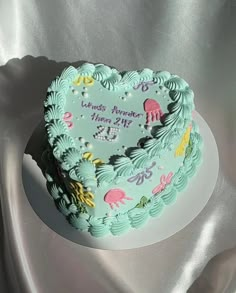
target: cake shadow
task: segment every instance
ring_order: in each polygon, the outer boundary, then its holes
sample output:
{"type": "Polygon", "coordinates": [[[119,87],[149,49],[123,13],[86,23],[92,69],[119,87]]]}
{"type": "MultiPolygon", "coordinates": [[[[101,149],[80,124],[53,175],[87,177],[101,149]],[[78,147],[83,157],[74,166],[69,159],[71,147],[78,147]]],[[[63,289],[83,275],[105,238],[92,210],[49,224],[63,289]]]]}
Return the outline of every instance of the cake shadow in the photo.
{"type": "Polygon", "coordinates": [[[46,178],[44,177],[45,171],[47,167],[41,158],[45,150],[45,138],[44,121],[42,120],[36,128],[31,136],[25,149],[25,155],[22,167],[22,174],[23,184],[26,196],[31,206],[40,219],[51,229],[62,237],[74,242],[78,243],[77,238],[79,233],[79,244],[87,247],[91,247],[91,236],[87,233],[80,232],[71,226],[63,214],[59,212],[52,197],[47,189],[46,178]]]}
{"type": "MultiPolygon", "coordinates": [[[[35,212],[44,223],[54,231],[63,237],[72,241],[78,231],[69,224],[65,218],[57,209],[52,198],[46,188],[46,180],[43,175],[45,170],[41,158],[45,145],[45,133],[43,115],[43,102],[46,97],[48,87],[54,78],[60,74],[64,68],[70,66],[78,67],[86,61],[82,60],[74,63],[53,61],[43,56],[35,57],[27,55],[21,59],[15,58],[8,61],[5,65],[0,67],[1,100],[0,119],[4,125],[2,136],[8,139],[11,137],[11,144],[22,145],[22,151],[25,155],[29,155],[32,161],[36,163],[33,170],[26,165],[23,159],[22,169],[23,183],[27,182],[28,190],[24,186],[26,196],[31,206],[35,212]],[[60,232],[63,225],[63,233],[60,232]]],[[[80,235],[80,244],[86,246],[91,247],[90,240],[82,232],[80,235]]]]}
{"type": "Polygon", "coordinates": [[[24,144],[26,138],[30,136],[36,126],[43,117],[43,101],[45,100],[47,89],[53,79],[60,74],[63,69],[68,66],[71,65],[78,67],[85,62],[82,60],[74,63],[64,62],[57,62],[53,60],[50,60],[45,56],[35,57],[28,55],[21,59],[15,58],[11,59],[4,65],[0,67],[0,82],[1,96],[0,100],[1,104],[0,113],[0,121],[4,126],[2,135],[8,138],[10,131],[11,133],[14,127],[14,136],[24,144]]]}
{"type": "MultiPolygon", "coordinates": [[[[84,263],[92,257],[93,257],[93,267],[91,267],[91,271],[95,271],[99,269],[101,273],[101,280],[107,284],[107,286],[119,292],[119,288],[128,289],[128,284],[124,284],[121,286],[119,281],[108,271],[109,265],[106,255],[101,252],[105,249],[94,246],[94,240],[90,234],[78,231],[70,225],[62,214],[57,210],[53,200],[51,198],[45,187],[46,183],[39,179],[39,173],[35,174],[31,169],[32,165],[24,161],[23,164],[22,171],[23,183],[25,188],[25,192],[29,202],[35,212],[42,221],[52,230],[63,238],[86,248],[93,248],[93,250],[86,250],[87,255],[81,256],[84,263]]],[[[36,137],[34,134],[38,132],[42,124],[40,124],[29,141],[27,150],[37,150],[37,140],[33,139],[36,137]]],[[[111,251],[114,256],[119,255],[121,251],[111,251]]],[[[39,167],[37,164],[37,168],[39,172],[39,167]]]]}
{"type": "Polygon", "coordinates": [[[41,120],[41,121],[37,127],[36,127],[34,132],[33,132],[27,145],[24,153],[30,155],[37,165],[42,172],[43,175],[45,171],[45,167],[42,161],[42,155],[45,149],[46,142],[44,124],[45,126],[45,124],[44,120],[41,120]]]}

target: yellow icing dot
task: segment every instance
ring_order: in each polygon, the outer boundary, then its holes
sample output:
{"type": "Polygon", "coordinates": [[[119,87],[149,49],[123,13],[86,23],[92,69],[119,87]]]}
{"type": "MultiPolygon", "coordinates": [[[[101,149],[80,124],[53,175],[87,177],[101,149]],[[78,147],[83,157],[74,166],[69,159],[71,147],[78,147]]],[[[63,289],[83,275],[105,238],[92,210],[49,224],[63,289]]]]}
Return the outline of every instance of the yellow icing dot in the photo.
{"type": "Polygon", "coordinates": [[[82,158],[87,160],[92,161],[92,163],[97,166],[98,166],[104,163],[101,159],[97,158],[93,160],[92,160],[93,158],[93,153],[89,152],[85,152],[84,154],[83,152],[82,158]]]}
{"type": "Polygon", "coordinates": [[[101,159],[97,158],[93,160],[93,163],[97,166],[102,165],[104,163],[101,159]]]}
{"type": "Polygon", "coordinates": [[[87,152],[83,153],[83,157],[82,155],[83,158],[88,160],[92,160],[93,156],[94,155],[90,152],[87,152]]]}

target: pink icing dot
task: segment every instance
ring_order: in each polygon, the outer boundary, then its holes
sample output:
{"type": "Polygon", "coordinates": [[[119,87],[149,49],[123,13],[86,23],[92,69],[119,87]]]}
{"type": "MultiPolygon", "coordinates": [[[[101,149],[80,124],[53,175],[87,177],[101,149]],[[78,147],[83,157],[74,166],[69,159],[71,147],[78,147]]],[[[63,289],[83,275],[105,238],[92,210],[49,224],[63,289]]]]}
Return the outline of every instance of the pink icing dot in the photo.
{"type": "Polygon", "coordinates": [[[72,128],[73,127],[73,123],[74,122],[70,121],[73,117],[72,113],[70,112],[65,112],[64,117],[63,115],[63,120],[64,120],[68,127],[68,128],[72,128]]]}
{"type": "Polygon", "coordinates": [[[64,116],[63,117],[64,120],[67,120],[72,119],[73,116],[71,112],[65,112],[64,116]]]}
{"type": "Polygon", "coordinates": [[[69,121],[65,121],[66,125],[67,123],[68,128],[72,128],[73,126],[73,122],[69,121]]]}

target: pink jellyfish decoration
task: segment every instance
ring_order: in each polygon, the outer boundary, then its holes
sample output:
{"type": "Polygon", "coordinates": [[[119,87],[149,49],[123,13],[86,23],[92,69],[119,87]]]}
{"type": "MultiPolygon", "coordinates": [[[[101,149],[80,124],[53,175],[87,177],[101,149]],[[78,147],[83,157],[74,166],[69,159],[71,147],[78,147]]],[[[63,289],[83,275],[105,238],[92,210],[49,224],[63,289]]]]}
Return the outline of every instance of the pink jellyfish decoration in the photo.
{"type": "Polygon", "coordinates": [[[144,103],[144,109],[146,113],[146,124],[150,124],[151,120],[152,122],[155,121],[160,120],[160,119],[163,115],[163,113],[161,109],[160,105],[156,100],[152,99],[146,99],[144,103]]]}
{"type": "Polygon", "coordinates": [[[132,198],[126,196],[125,192],[123,190],[119,189],[110,189],[106,194],[104,198],[104,201],[110,205],[111,209],[115,208],[114,207],[114,205],[119,208],[119,203],[124,204],[125,204],[124,199],[128,200],[132,200],[132,198]]]}

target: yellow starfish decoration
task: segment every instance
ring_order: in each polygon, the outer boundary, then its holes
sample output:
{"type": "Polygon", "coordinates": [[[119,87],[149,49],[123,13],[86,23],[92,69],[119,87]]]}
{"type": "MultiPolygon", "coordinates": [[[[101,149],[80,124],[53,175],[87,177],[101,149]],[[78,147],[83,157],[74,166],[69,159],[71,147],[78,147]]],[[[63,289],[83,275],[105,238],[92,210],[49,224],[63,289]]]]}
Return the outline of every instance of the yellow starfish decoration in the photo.
{"type": "Polygon", "coordinates": [[[70,182],[70,187],[72,191],[72,195],[78,200],[84,203],[90,207],[94,208],[95,207],[95,203],[93,202],[94,196],[94,194],[90,192],[86,191],[84,191],[83,186],[80,182],[73,182],[75,183],[70,182]]]}
{"type": "Polygon", "coordinates": [[[175,152],[175,156],[183,156],[185,153],[185,147],[189,144],[191,129],[192,129],[191,124],[187,129],[182,138],[180,143],[177,148],[175,152]]]}
{"type": "Polygon", "coordinates": [[[92,86],[94,83],[94,79],[90,76],[84,76],[86,77],[82,76],[79,76],[73,83],[74,85],[79,86],[82,82],[87,86],[92,86]]]}

